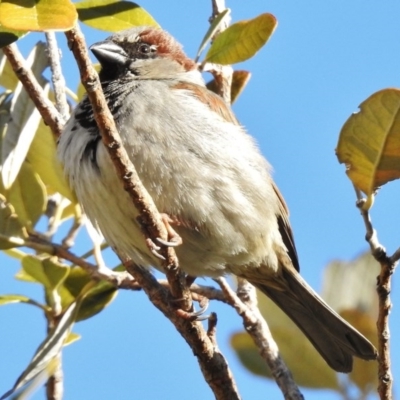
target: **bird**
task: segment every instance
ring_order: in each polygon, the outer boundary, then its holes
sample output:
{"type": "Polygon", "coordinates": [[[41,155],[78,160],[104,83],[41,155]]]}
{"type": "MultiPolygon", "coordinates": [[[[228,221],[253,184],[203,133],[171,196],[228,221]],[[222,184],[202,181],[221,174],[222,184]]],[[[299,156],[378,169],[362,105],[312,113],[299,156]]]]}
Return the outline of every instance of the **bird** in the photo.
{"type": "MultiPolygon", "coordinates": [[[[101,65],[99,76],[103,91],[125,149],[141,180],[160,212],[167,217],[166,223],[183,241],[176,249],[181,269],[192,277],[218,277],[230,274],[246,279],[279,306],[297,325],[333,370],[347,373],[352,370],[354,356],[366,360],[377,359],[377,350],[367,339],[334,311],[306,282],[299,273],[299,263],[286,204],[271,176],[271,167],[260,151],[255,141],[238,121],[230,107],[222,98],[208,89],[196,63],[186,55],[180,43],[162,28],[140,26],[117,32],[103,41],[93,44],[90,49],[101,65]]],[[[69,182],[90,221],[98,228],[115,251],[143,267],[162,269],[162,262],[144,240],[136,209],[125,191],[102,141],[89,100],[86,95],[75,108],[60,137],[57,152],[69,182]]]]}

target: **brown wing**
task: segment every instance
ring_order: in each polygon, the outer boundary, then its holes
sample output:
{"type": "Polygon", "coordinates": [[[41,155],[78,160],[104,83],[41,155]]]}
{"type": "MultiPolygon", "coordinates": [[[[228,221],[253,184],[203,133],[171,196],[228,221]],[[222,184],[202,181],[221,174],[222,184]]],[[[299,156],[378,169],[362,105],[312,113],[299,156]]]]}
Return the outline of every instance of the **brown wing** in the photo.
{"type": "MultiPolygon", "coordinates": [[[[225,120],[239,126],[239,123],[230,108],[222,98],[205,87],[186,82],[181,82],[172,87],[181,90],[188,90],[202,102],[208,106],[213,111],[222,116],[225,120]]],[[[272,182],[273,188],[279,200],[279,215],[277,215],[279,230],[289,255],[296,270],[299,271],[299,265],[297,253],[294,242],[293,236],[288,217],[289,215],[288,209],[284,200],[281,194],[273,181],[272,182]]]]}
{"type": "Polygon", "coordinates": [[[209,90],[205,87],[190,83],[186,82],[181,82],[177,84],[172,88],[183,90],[187,90],[191,92],[193,96],[197,97],[198,100],[207,105],[210,109],[218,114],[222,117],[227,121],[232,123],[236,125],[240,125],[237,120],[230,108],[222,98],[213,92],[209,90]]]}

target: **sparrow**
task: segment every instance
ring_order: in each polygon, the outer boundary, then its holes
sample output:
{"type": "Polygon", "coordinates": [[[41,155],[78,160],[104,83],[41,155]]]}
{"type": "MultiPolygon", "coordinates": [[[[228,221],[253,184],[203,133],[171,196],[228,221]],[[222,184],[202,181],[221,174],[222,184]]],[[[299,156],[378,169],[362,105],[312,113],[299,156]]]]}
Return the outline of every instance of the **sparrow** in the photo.
{"type": "MultiPolygon", "coordinates": [[[[331,368],[339,372],[351,372],[354,356],[367,360],[377,359],[377,351],[371,343],[324,302],[300,276],[298,259],[288,216],[288,210],[283,198],[271,177],[271,168],[252,138],[238,122],[230,108],[219,96],[208,90],[195,62],[184,53],[180,44],[164,30],[143,26],[122,31],[89,47],[102,66],[99,75],[104,93],[124,146],[144,185],[161,213],[167,215],[174,230],[182,239],[183,244],[175,248],[181,267],[188,275],[217,277],[230,273],[246,279],[276,303],[304,333],[331,368]]],[[[130,258],[138,265],[162,269],[162,262],[147,245],[142,234],[137,212],[119,179],[99,133],[88,98],[84,97],[75,109],[59,140],[58,153],[66,175],[88,217],[118,254],[130,258]]]]}

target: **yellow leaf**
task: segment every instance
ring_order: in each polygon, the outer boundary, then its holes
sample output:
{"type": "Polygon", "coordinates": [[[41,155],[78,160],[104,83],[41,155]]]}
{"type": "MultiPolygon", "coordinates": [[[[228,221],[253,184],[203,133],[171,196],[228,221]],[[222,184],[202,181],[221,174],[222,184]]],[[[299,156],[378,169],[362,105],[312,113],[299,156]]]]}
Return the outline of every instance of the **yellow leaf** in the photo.
{"type": "Polygon", "coordinates": [[[321,295],[328,304],[339,313],[343,310],[358,310],[369,315],[375,321],[378,315],[378,298],[376,292],[376,278],[379,274],[380,268],[378,264],[369,251],[368,251],[350,261],[335,260],[329,263],[325,269],[323,275],[323,281],[321,295]]]}
{"type": "Polygon", "coordinates": [[[265,44],[276,28],[277,22],[274,16],[265,12],[254,19],[238,22],[234,24],[217,36],[210,48],[205,58],[205,62],[215,63],[225,65],[237,63],[249,59],[265,44]]]}
{"type": "Polygon", "coordinates": [[[45,187],[37,174],[32,169],[28,163],[23,163],[18,176],[9,190],[5,191],[7,199],[14,207],[19,220],[28,230],[32,229],[45,210],[47,198],[45,187]]]}
{"type": "MultiPolygon", "coordinates": [[[[349,374],[350,380],[354,382],[363,393],[367,393],[378,386],[378,366],[376,361],[366,361],[358,358],[354,358],[353,371],[349,374]]],[[[358,310],[344,310],[339,313],[345,319],[365,336],[377,347],[378,343],[377,337],[376,320],[366,313],[361,312],[358,310]]]]}
{"type": "Polygon", "coordinates": [[[375,93],[360,105],[360,111],[350,116],[341,130],[336,152],[339,162],[346,164],[347,174],[355,186],[367,195],[371,197],[377,188],[392,180],[400,178],[400,89],[386,89],[375,93]]]}
{"type": "Polygon", "coordinates": [[[14,209],[6,200],[1,194],[0,197],[0,249],[8,249],[12,248],[16,246],[13,239],[22,239],[27,237],[27,233],[19,221],[14,209]],[[10,240],[7,239],[10,238],[10,240]]]}
{"type": "MultiPolygon", "coordinates": [[[[379,274],[380,268],[378,264],[369,251],[367,251],[351,261],[334,261],[329,264],[324,272],[322,296],[337,312],[372,342],[376,347],[377,341],[376,321],[378,314],[378,297],[376,291],[376,278],[379,274]]],[[[373,361],[365,361],[358,358],[354,358],[353,370],[348,377],[365,393],[377,386],[377,363],[373,361]]]]}
{"type": "Polygon", "coordinates": [[[60,163],[56,155],[56,146],[55,141],[49,127],[45,125],[42,120],[32,142],[27,155],[27,159],[32,166],[33,170],[38,173],[43,183],[55,191],[66,197],[72,202],[76,203],[77,201],[66,180],[60,163]]]}
{"type": "Polygon", "coordinates": [[[7,28],[22,31],[36,31],[55,30],[64,31],[72,28],[75,24],[77,20],[77,12],[70,0],[2,0],[0,4],[0,24],[7,28]]]}
{"type": "Polygon", "coordinates": [[[153,18],[146,10],[135,3],[127,1],[105,0],[87,0],[75,4],[79,15],[79,19],[86,24],[94,28],[111,32],[115,32],[135,26],[145,25],[149,26],[160,27],[153,18]]]}

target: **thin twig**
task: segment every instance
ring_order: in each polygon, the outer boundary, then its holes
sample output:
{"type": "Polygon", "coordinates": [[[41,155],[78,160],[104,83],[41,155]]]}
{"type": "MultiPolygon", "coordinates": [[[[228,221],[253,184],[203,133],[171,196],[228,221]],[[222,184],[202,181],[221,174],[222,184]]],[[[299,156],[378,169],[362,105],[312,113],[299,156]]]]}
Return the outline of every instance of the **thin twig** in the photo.
{"type": "Polygon", "coordinates": [[[269,367],[274,378],[282,392],[286,400],[303,400],[304,398],[294,380],[290,371],[280,356],[278,346],[274,340],[267,324],[258,309],[255,288],[242,278],[238,278],[238,287],[237,294],[231,289],[224,278],[219,278],[214,280],[219,284],[229,303],[237,312],[242,317],[244,327],[251,337],[259,350],[262,357],[266,362],[269,367]]]}
{"type": "Polygon", "coordinates": [[[97,266],[88,262],[82,258],[77,256],[62,246],[51,242],[37,236],[31,235],[27,238],[22,245],[33,249],[39,251],[65,259],[85,270],[93,279],[104,280],[120,288],[127,289],[137,289],[137,287],[134,283],[133,279],[127,272],[119,272],[113,271],[107,268],[100,268],[97,266]]]}
{"type": "Polygon", "coordinates": [[[42,88],[36,79],[31,70],[27,67],[26,62],[19,51],[15,43],[4,47],[2,49],[19,80],[20,80],[31,99],[39,111],[46,125],[48,125],[56,137],[57,137],[61,134],[63,126],[63,118],[45,94],[42,88]]]}
{"type": "MultiPolygon", "coordinates": [[[[231,104],[231,91],[233,71],[232,67],[229,65],[224,66],[217,64],[206,63],[201,66],[202,71],[206,72],[210,72],[213,76],[216,84],[217,89],[217,93],[225,100],[227,104],[231,104]]],[[[225,0],[212,0],[212,14],[210,18],[211,23],[220,13],[226,9],[225,0]]],[[[214,36],[216,36],[223,31],[229,26],[230,22],[230,18],[226,17],[214,36]]]]}
{"type": "Polygon", "coordinates": [[[61,351],[54,359],[57,364],[55,370],[52,374],[47,381],[46,386],[46,394],[47,400],[61,400],[63,397],[64,388],[63,383],[62,357],[61,351]]]}
{"type": "Polygon", "coordinates": [[[57,44],[55,33],[54,31],[49,31],[45,33],[48,47],[47,49],[50,67],[52,73],[51,76],[55,95],[55,99],[56,107],[63,119],[64,123],[66,122],[69,116],[69,109],[66,97],[66,90],[65,92],[66,83],[64,77],[62,73],[60,61],[60,50],[57,44]]]}
{"type": "MultiPolygon", "coordinates": [[[[55,357],[55,368],[47,380],[46,387],[46,394],[47,400],[63,400],[64,384],[62,364],[62,358],[61,349],[55,357]]],[[[60,320],[63,311],[61,297],[58,290],[49,290],[46,296],[50,311],[46,313],[47,325],[47,333],[50,334],[58,324],[60,320]]]]}
{"type": "Polygon", "coordinates": [[[67,235],[63,238],[62,243],[63,246],[67,248],[71,248],[74,244],[79,231],[84,224],[85,222],[85,216],[80,208],[78,213],[77,208],[78,207],[75,207],[75,211],[73,219],[73,223],[69,230],[68,231],[67,235]]]}
{"type": "Polygon", "coordinates": [[[398,260],[397,253],[399,250],[390,257],[387,254],[385,249],[380,243],[376,231],[373,227],[372,221],[368,209],[364,208],[365,200],[362,196],[361,192],[356,189],[357,201],[357,206],[361,213],[366,229],[366,240],[370,246],[371,252],[374,257],[379,263],[381,267],[380,273],[377,279],[377,290],[379,302],[379,313],[377,322],[378,340],[378,377],[379,381],[378,386],[378,392],[381,400],[391,400],[393,395],[393,378],[391,370],[390,349],[389,315],[392,305],[390,297],[391,287],[391,277],[396,267],[398,260]]]}

